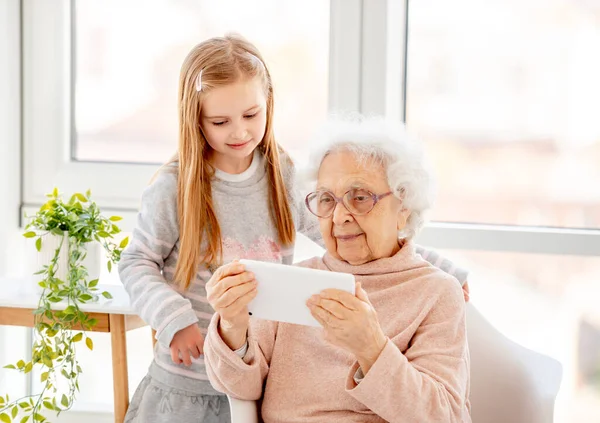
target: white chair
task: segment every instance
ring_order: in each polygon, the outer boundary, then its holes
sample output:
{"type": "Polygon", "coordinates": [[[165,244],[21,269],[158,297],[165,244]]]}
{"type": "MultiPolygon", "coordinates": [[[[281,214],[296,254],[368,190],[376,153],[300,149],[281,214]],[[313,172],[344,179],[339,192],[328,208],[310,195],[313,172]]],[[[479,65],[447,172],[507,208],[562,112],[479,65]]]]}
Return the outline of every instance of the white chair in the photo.
{"type": "MultiPolygon", "coordinates": [[[[495,329],[472,305],[467,304],[467,322],[471,364],[471,390],[472,422],[480,423],[551,423],[553,419],[555,399],[559,389],[562,376],[562,366],[558,361],[525,348],[511,341],[495,329]]],[[[259,423],[257,404],[253,401],[245,401],[229,398],[233,423],[259,423]]]]}

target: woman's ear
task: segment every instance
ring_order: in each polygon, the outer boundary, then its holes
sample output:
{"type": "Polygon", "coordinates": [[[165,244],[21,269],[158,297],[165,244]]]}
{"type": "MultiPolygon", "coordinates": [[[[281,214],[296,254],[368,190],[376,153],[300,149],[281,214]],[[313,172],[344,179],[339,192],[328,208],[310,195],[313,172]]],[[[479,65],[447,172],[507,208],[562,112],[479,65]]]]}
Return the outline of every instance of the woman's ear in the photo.
{"type": "Polygon", "coordinates": [[[410,211],[409,210],[404,208],[398,211],[397,220],[397,229],[398,231],[402,231],[405,227],[407,223],[407,221],[410,215],[410,211]]]}

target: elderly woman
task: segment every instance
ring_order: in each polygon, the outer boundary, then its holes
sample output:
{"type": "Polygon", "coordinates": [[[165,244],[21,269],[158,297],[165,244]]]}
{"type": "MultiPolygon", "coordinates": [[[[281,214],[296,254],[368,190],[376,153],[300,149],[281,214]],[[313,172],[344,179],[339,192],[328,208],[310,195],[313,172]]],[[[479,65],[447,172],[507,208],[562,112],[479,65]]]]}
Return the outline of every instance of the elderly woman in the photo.
{"type": "Polygon", "coordinates": [[[353,274],[357,282],[355,296],[339,290],[326,290],[308,300],[307,305],[322,329],[269,321],[249,320],[247,306],[256,294],[256,282],[242,264],[235,262],[221,267],[207,284],[208,300],[216,311],[209,329],[204,348],[207,370],[211,382],[216,389],[236,398],[262,401],[261,415],[264,422],[469,422],[469,360],[465,324],[465,304],[460,286],[454,278],[429,264],[417,255],[412,240],[423,222],[423,214],[430,206],[430,179],[417,148],[407,138],[401,128],[393,129],[380,121],[334,123],[310,161],[316,181],[315,190],[306,197],[307,208],[319,218],[327,254],[298,264],[305,267],[353,274]]]}

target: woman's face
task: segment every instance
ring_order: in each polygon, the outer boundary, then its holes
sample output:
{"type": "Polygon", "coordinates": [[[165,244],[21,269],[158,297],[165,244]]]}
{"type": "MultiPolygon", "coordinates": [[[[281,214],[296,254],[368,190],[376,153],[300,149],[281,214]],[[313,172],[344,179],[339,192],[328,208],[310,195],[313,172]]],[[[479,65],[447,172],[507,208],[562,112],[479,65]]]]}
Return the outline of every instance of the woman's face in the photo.
{"type": "MultiPolygon", "coordinates": [[[[331,216],[326,218],[319,218],[321,231],[327,251],[333,256],[355,266],[374,260],[393,256],[400,249],[398,241],[398,231],[404,227],[409,214],[408,210],[403,210],[401,201],[395,195],[388,195],[377,202],[372,210],[364,215],[352,215],[341,202],[337,204],[331,216]]],[[[346,151],[338,151],[326,156],[319,169],[317,191],[329,191],[339,198],[343,197],[348,190],[357,188],[367,190],[379,196],[391,191],[384,167],[373,160],[358,161],[353,153],[346,151]]]]}

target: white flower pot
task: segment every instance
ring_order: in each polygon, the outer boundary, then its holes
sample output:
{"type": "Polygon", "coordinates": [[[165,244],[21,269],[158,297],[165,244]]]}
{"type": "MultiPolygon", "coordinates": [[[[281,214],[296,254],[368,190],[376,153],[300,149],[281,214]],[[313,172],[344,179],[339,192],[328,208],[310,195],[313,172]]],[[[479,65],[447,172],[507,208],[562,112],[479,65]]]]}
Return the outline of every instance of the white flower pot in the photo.
{"type": "MultiPolygon", "coordinates": [[[[54,257],[56,249],[60,247],[60,251],[55,276],[59,279],[66,281],[68,270],[68,238],[55,235],[50,233],[43,236],[41,250],[38,252],[35,246],[35,242],[38,238],[30,238],[26,244],[25,265],[24,273],[31,276],[31,282],[36,292],[41,292],[42,288],[38,284],[42,276],[33,274],[42,269],[44,265],[49,265],[54,257]]],[[[88,280],[98,279],[100,275],[102,256],[102,246],[96,241],[84,245],[87,254],[82,264],[88,271],[88,280]]]]}

